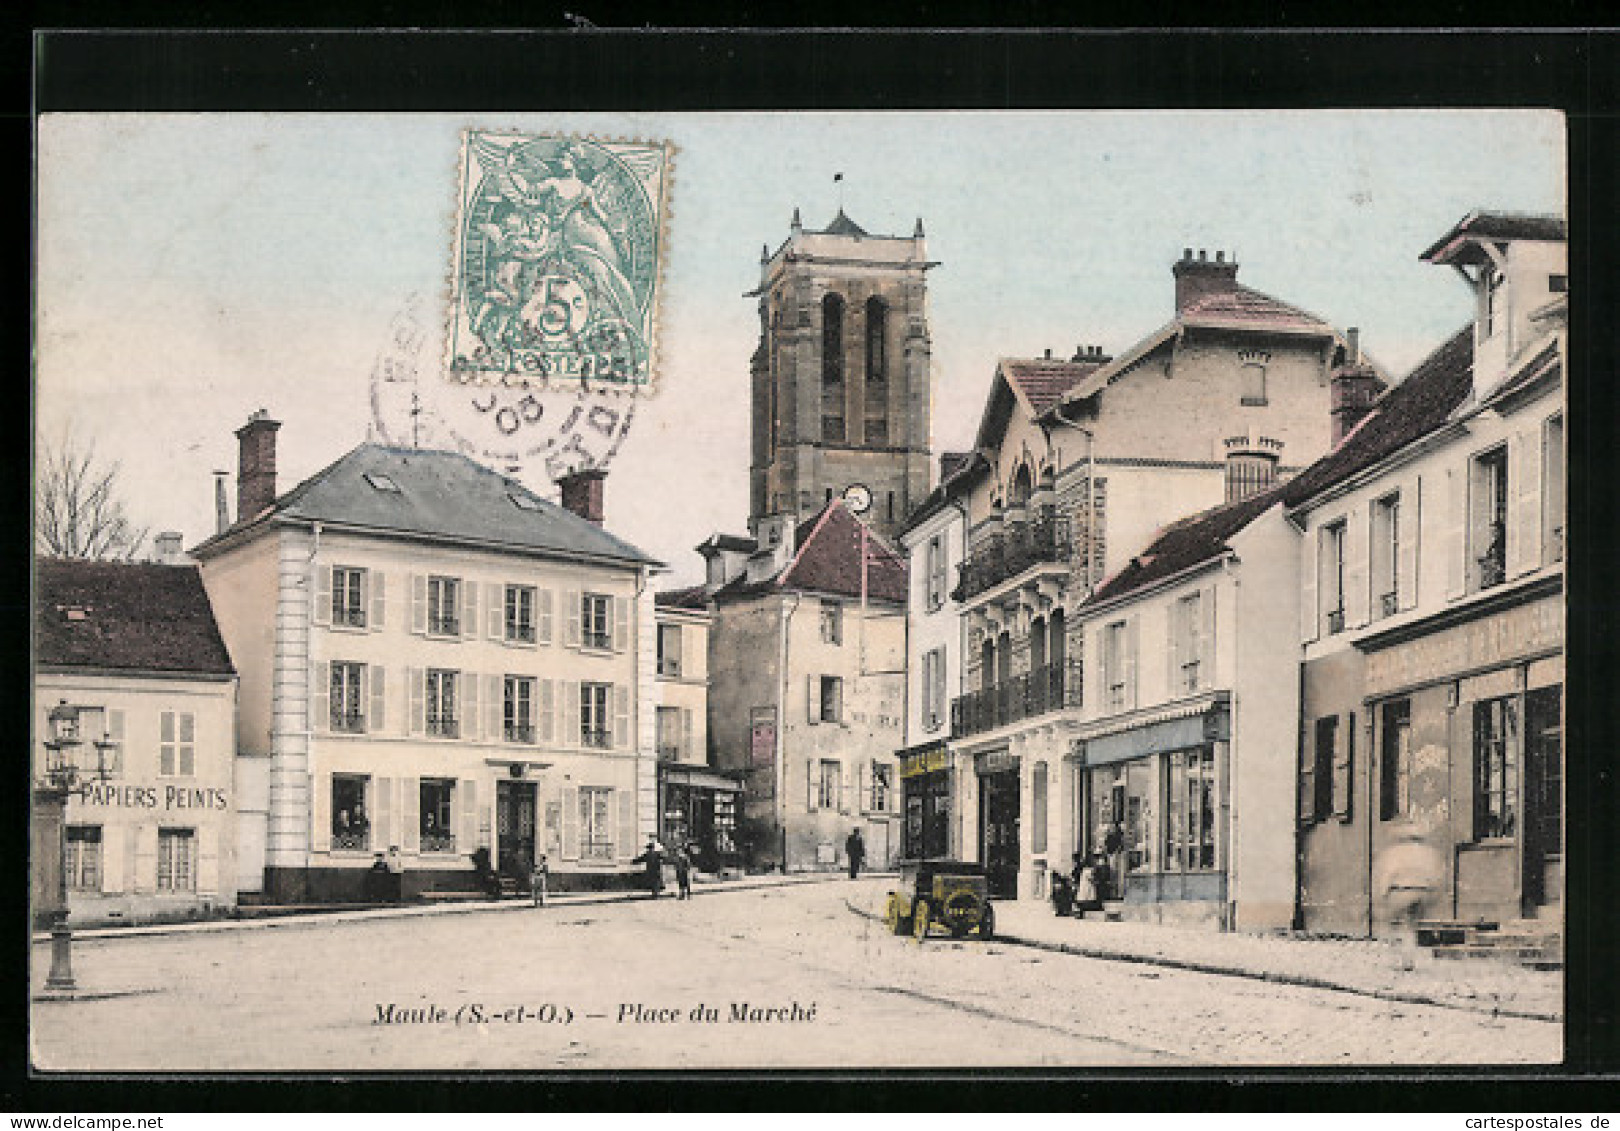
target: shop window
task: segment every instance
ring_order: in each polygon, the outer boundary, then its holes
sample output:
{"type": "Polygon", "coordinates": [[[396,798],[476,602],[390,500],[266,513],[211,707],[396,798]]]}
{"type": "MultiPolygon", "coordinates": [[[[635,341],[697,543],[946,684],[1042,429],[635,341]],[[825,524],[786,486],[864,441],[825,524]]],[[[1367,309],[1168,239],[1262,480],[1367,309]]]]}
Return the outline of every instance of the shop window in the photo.
{"type": "Polygon", "coordinates": [[[331,620],[332,625],[362,628],[366,626],[366,570],[348,567],[332,567],[331,620]]]}
{"type": "Polygon", "coordinates": [[[820,608],[821,616],[820,625],[822,642],[834,645],[841,645],[843,640],[843,609],[841,603],[836,601],[822,600],[820,608]]]}
{"type": "Polygon", "coordinates": [[[581,683],[580,688],[581,708],[580,712],[582,745],[605,749],[611,745],[611,719],[609,713],[610,693],[613,685],[601,683],[581,683]]]}
{"type": "Polygon", "coordinates": [[[1505,579],[1506,525],[1508,498],[1508,473],[1507,450],[1504,444],[1477,457],[1471,463],[1469,498],[1470,504],[1468,535],[1471,590],[1493,588],[1505,579]]]}
{"type": "Polygon", "coordinates": [[[582,859],[612,861],[614,854],[613,826],[611,818],[614,789],[609,788],[581,787],[578,796],[582,859]]]}
{"type": "Polygon", "coordinates": [[[586,593],[581,597],[582,642],[585,647],[607,650],[613,647],[612,628],[612,599],[605,595],[586,593]]]}
{"type": "Polygon", "coordinates": [[[1515,739],[1519,724],[1519,703],[1511,696],[1477,702],[1474,708],[1474,835],[1477,840],[1512,837],[1517,834],[1517,763],[1514,755],[1515,739]]]}
{"type": "Polygon", "coordinates": [[[678,624],[659,624],[657,630],[657,670],[659,675],[670,678],[681,678],[682,645],[682,627],[678,624]]]}
{"type": "Polygon", "coordinates": [[[1381,762],[1380,815],[1383,821],[1408,818],[1412,815],[1412,759],[1410,701],[1403,699],[1383,704],[1381,726],[1381,762]]]}
{"type": "Polygon", "coordinates": [[[69,825],[66,830],[66,850],[65,865],[69,889],[77,891],[100,891],[102,887],[102,853],[103,831],[100,825],[69,825]]]}
{"type": "Polygon", "coordinates": [[[329,721],[331,730],[342,733],[362,733],[366,729],[363,702],[364,665],[359,663],[338,661],[330,665],[329,721]]]}
{"type": "Polygon", "coordinates": [[[527,744],[535,742],[533,707],[535,695],[535,678],[509,675],[504,677],[503,712],[504,739],[509,742],[527,744]]]}
{"type": "Polygon", "coordinates": [[[1343,631],[1345,624],[1345,597],[1344,586],[1346,539],[1346,523],[1341,520],[1323,526],[1320,531],[1320,606],[1326,634],[1331,635],[1343,631]]]}
{"type": "Polygon", "coordinates": [[[194,828],[159,828],[158,833],[158,850],[156,887],[159,892],[192,892],[196,890],[196,864],[197,842],[194,828]]]}
{"type": "Polygon", "coordinates": [[[1167,814],[1164,859],[1168,869],[1186,872],[1211,870],[1215,867],[1215,811],[1213,750],[1208,747],[1171,753],[1165,759],[1167,814]]]}
{"type": "Polygon", "coordinates": [[[1525,781],[1526,829],[1533,839],[1530,847],[1542,857],[1562,855],[1563,786],[1562,781],[1563,746],[1562,735],[1562,689],[1556,686],[1532,691],[1526,695],[1525,781]]]}
{"type": "Polygon", "coordinates": [[[817,808],[824,810],[838,810],[841,806],[841,763],[836,760],[820,760],[818,767],[817,794],[817,808]]]}
{"type": "Polygon", "coordinates": [[[1372,616],[1377,619],[1394,615],[1400,607],[1400,495],[1393,493],[1375,501],[1372,508],[1371,550],[1372,616]]]}
{"type": "Polygon", "coordinates": [[[426,729],[428,734],[443,737],[457,738],[460,732],[458,714],[458,672],[439,669],[429,669],[426,674],[426,729]]]}
{"type": "Polygon", "coordinates": [[[427,580],[427,631],[432,635],[455,636],[460,634],[460,582],[457,578],[441,576],[430,576],[427,580]]]}
{"type": "Polygon", "coordinates": [[[534,643],[536,638],[535,619],[536,589],[530,586],[506,585],[504,595],[504,635],[507,642],[534,643]]]}
{"type": "Polygon", "coordinates": [[[425,853],[453,853],[456,849],[453,820],[453,808],[455,784],[454,779],[423,778],[419,786],[419,826],[420,850],[425,853]]]}
{"type": "Polygon", "coordinates": [[[195,715],[189,712],[162,711],[160,715],[160,728],[159,767],[161,776],[191,777],[195,775],[195,715]]]}
{"type": "Polygon", "coordinates": [[[1565,513],[1566,508],[1564,419],[1561,414],[1549,418],[1544,426],[1542,479],[1544,536],[1542,542],[1544,563],[1558,562],[1564,559],[1565,513]]]}
{"type": "Polygon", "coordinates": [[[366,801],[369,778],[362,775],[333,774],[331,781],[331,846],[334,851],[361,851],[370,847],[370,827],[366,801]]]}

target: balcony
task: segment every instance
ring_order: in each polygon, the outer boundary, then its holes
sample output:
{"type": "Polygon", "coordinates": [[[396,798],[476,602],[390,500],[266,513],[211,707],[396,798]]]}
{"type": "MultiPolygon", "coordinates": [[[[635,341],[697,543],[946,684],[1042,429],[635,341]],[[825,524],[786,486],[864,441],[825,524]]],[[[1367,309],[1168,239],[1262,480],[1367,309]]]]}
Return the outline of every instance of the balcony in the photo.
{"type": "Polygon", "coordinates": [[[507,742],[519,744],[533,744],[535,740],[534,727],[528,723],[506,723],[504,727],[504,737],[507,742]]]}
{"type": "Polygon", "coordinates": [[[1082,665],[1077,659],[1063,664],[1047,665],[988,688],[956,698],[952,705],[952,737],[959,738],[992,730],[1068,707],[1079,707],[1082,703],[1082,665]]]}
{"type": "Polygon", "coordinates": [[[340,733],[360,734],[365,732],[365,720],[363,714],[356,712],[350,712],[339,709],[332,709],[330,716],[330,729],[335,732],[340,733]]]}
{"type": "Polygon", "coordinates": [[[959,567],[959,582],[952,594],[954,600],[964,603],[1037,565],[1051,563],[1067,563],[1071,557],[1072,545],[1067,521],[1048,509],[1037,513],[1032,521],[1011,525],[976,548],[959,567]]]}
{"type": "Polygon", "coordinates": [[[582,744],[587,747],[602,749],[611,748],[611,730],[587,727],[582,729],[582,744]]]}

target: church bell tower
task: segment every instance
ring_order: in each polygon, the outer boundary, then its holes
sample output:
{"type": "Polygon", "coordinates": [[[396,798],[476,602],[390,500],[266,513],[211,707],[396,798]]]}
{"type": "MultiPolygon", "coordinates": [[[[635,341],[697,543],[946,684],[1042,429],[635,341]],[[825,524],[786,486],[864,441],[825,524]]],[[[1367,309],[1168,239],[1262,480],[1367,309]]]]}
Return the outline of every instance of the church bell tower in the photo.
{"type": "Polygon", "coordinates": [[[869,234],[840,210],[823,231],[805,230],[796,209],[788,238],[774,253],[762,251],[759,289],[760,342],[752,360],[751,527],[766,515],[787,515],[797,522],[814,515],[833,496],[841,496],[879,532],[892,537],[930,488],[932,384],[925,273],[936,264],[927,259],[921,219],[910,238],[869,234]]]}

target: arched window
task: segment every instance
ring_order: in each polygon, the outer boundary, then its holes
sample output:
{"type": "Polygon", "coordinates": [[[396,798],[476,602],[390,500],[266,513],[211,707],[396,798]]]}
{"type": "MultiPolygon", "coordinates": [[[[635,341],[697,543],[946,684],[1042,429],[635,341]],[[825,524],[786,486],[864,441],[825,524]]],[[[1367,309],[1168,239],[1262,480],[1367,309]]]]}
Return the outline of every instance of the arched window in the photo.
{"type": "Polygon", "coordinates": [[[1047,650],[1047,627],[1045,618],[1037,617],[1032,621],[1029,636],[1030,666],[1033,672],[1045,666],[1047,650]]]}
{"type": "Polygon", "coordinates": [[[1022,507],[1026,505],[1033,491],[1033,479],[1029,466],[1025,464],[1020,464],[1011,485],[1009,506],[1014,507],[1022,507]]]}
{"type": "Polygon", "coordinates": [[[888,303],[880,297],[874,296],[866,303],[866,380],[870,383],[887,381],[887,335],[888,303]]]}
{"type": "Polygon", "coordinates": [[[822,371],[824,384],[842,384],[844,377],[843,330],[845,303],[841,296],[835,293],[828,293],[823,300],[823,330],[822,371]]]}
{"type": "Polygon", "coordinates": [[[995,659],[996,655],[995,645],[993,639],[987,635],[981,644],[981,666],[980,670],[981,686],[983,690],[988,691],[994,687],[996,667],[995,659]]]}

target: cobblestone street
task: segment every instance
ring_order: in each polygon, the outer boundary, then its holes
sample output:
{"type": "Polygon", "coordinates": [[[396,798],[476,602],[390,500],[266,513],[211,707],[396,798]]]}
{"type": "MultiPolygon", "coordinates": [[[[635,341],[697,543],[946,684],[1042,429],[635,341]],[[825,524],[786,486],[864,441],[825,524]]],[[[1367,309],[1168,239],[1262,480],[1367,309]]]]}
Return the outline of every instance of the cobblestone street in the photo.
{"type": "MultiPolygon", "coordinates": [[[[551,1071],[572,1069],[970,1066],[1145,1067],[1555,1062],[1560,1057],[1560,1025],[1141,963],[1103,960],[995,942],[900,939],[851,909],[875,905],[892,881],[879,877],[739,891],[703,891],[691,902],[634,900],[244,927],[227,930],[79,940],[74,951],[80,999],[34,1002],[32,1040],[40,1069],[197,1071],[406,1069],[551,1071]]],[[[35,945],[34,989],[42,987],[48,948],[35,945]]]]}

